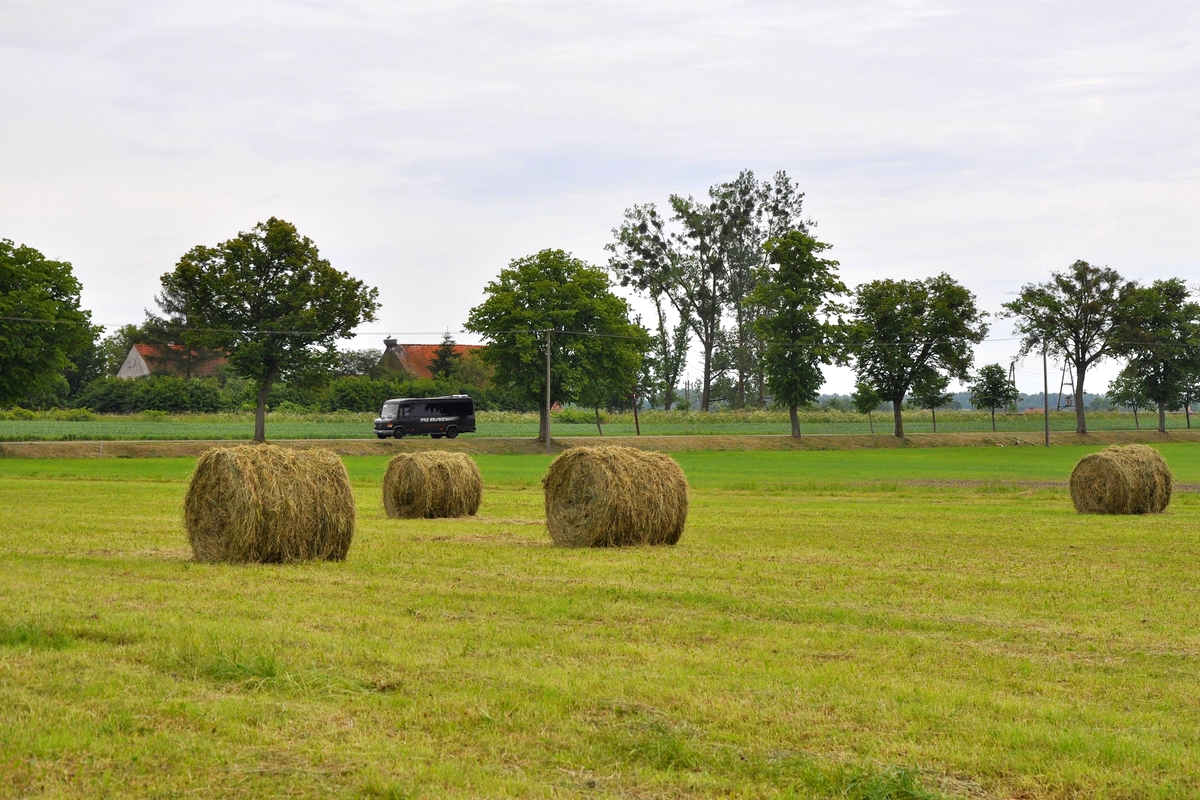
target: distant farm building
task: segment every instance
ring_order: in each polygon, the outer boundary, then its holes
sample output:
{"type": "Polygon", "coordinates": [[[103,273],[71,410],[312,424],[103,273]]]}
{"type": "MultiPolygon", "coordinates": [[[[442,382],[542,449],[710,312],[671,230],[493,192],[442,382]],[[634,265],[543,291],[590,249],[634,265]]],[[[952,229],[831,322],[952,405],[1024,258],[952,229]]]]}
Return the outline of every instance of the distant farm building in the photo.
{"type": "Polygon", "coordinates": [[[226,357],[209,351],[187,350],[181,345],[158,345],[136,344],[129,351],[117,374],[117,378],[130,379],[152,375],[172,375],[185,378],[204,378],[216,376],[219,367],[227,363],[226,357]]]}
{"type": "MultiPolygon", "coordinates": [[[[434,344],[401,344],[391,337],[384,339],[385,349],[379,367],[389,371],[402,371],[413,377],[424,378],[433,378],[431,367],[440,345],[434,344]]],[[[483,349],[481,345],[454,345],[454,354],[460,358],[483,349]]]]}

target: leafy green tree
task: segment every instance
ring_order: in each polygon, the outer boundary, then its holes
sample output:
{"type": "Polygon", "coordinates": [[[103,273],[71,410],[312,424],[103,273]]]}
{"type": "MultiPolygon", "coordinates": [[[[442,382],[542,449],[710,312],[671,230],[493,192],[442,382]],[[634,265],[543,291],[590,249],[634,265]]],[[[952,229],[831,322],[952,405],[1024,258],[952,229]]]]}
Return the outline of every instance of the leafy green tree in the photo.
{"type": "Polygon", "coordinates": [[[764,360],[765,343],[756,333],[755,323],[762,309],[754,299],[754,291],[767,263],[765,245],[771,238],[781,237],[792,231],[808,232],[808,223],[801,218],[804,195],[784,171],[777,172],[773,179],[760,181],[751,170],[744,170],[733,180],[710,187],[709,194],[713,206],[724,221],[722,248],[725,266],[724,306],[734,322],[723,338],[727,348],[728,375],[731,380],[730,406],[743,409],[756,400],[760,407],[767,384],[764,360]]]}
{"type": "Polygon", "coordinates": [[[492,368],[483,359],[478,351],[469,351],[456,362],[452,377],[462,385],[476,389],[483,389],[491,386],[492,368]]]}
{"type": "Polygon", "coordinates": [[[346,349],[337,351],[333,373],[333,377],[370,376],[379,364],[382,355],[380,349],[346,349]]]}
{"type": "Polygon", "coordinates": [[[1019,400],[1021,396],[1016,387],[1009,378],[1007,370],[1000,364],[990,364],[983,367],[974,383],[968,387],[970,403],[976,408],[989,408],[991,412],[992,429],[996,432],[995,413],[996,408],[1006,406],[1019,400]]]}
{"type": "Polygon", "coordinates": [[[621,370],[646,348],[648,336],[644,330],[630,321],[628,303],[611,292],[608,275],[561,250],[548,249],[514,261],[485,287],[485,301],[471,310],[466,328],[482,335],[489,344],[483,352],[485,363],[494,368],[493,383],[510,391],[518,399],[540,408],[539,438],[549,440],[549,409],[546,402],[546,356],[548,344],[551,358],[550,404],[573,402],[584,392],[596,392],[596,377],[621,370]]]}
{"type": "Polygon", "coordinates": [[[950,404],[953,400],[953,394],[946,391],[949,384],[949,378],[939,373],[934,373],[913,387],[912,398],[918,408],[931,410],[933,432],[936,433],[936,409],[950,404]]]}
{"type": "Polygon", "coordinates": [[[824,380],[822,366],[833,362],[839,351],[837,328],[829,319],[833,298],[847,291],[837,274],[838,262],[820,257],[830,247],[801,231],[792,231],[779,238],[769,240],[765,246],[768,260],[757,279],[757,286],[747,299],[762,310],[753,327],[765,345],[764,359],[767,383],[776,401],[788,407],[793,438],[802,437],[797,408],[815,401],[824,380]]]}
{"type": "Polygon", "coordinates": [[[870,385],[861,381],[856,384],[854,392],[851,396],[851,401],[856,411],[868,415],[870,431],[874,435],[873,420],[873,413],[883,402],[878,392],[870,385]]]}
{"type": "Polygon", "coordinates": [[[265,441],[265,412],[271,387],[279,378],[306,372],[318,364],[333,360],[335,340],[348,337],[357,325],[375,319],[378,291],[335,269],[319,255],[316,245],[289,223],[274,217],[214,247],[198,246],[184,254],[173,272],[162,275],[162,291],[156,300],[175,328],[186,331],[191,342],[228,353],[230,368],[256,384],[255,441],[265,441]]]}
{"type": "Polygon", "coordinates": [[[590,336],[577,343],[582,362],[590,366],[582,371],[576,399],[579,404],[593,407],[598,430],[602,435],[599,410],[601,406],[623,407],[637,393],[644,364],[644,356],[651,344],[649,335],[640,325],[632,324],[622,338],[603,336],[590,336]]]}
{"type": "Polygon", "coordinates": [[[1190,421],[1191,405],[1200,399],[1200,368],[1197,368],[1186,375],[1182,383],[1181,394],[1181,399],[1185,415],[1187,429],[1191,428],[1190,421]]]}
{"type": "Polygon", "coordinates": [[[1135,427],[1140,430],[1140,423],[1138,412],[1140,407],[1149,407],[1152,403],[1146,392],[1144,382],[1135,370],[1126,367],[1110,384],[1107,393],[1108,399],[1116,406],[1120,408],[1132,408],[1135,418],[1135,427]]]}
{"type": "Polygon", "coordinates": [[[1079,259],[1067,271],[1051,273],[1051,280],[1041,284],[1025,284],[1016,299],[1004,304],[1005,316],[1016,319],[1015,330],[1022,338],[1020,356],[1044,350],[1051,356],[1066,360],[1074,369],[1074,404],[1077,420],[1077,433],[1087,433],[1084,385],[1087,371],[1093,365],[1115,354],[1119,343],[1118,318],[1123,296],[1131,286],[1113,269],[1096,267],[1079,259]]]}
{"type": "Polygon", "coordinates": [[[91,324],[90,312],[80,308],[80,286],[69,263],[50,260],[36,249],[0,239],[0,406],[10,405],[32,395],[65,393],[67,384],[63,374],[75,369],[75,360],[88,352],[102,329],[91,324]]]}
{"type": "Polygon", "coordinates": [[[848,330],[849,349],[860,381],[875,387],[883,399],[892,403],[897,437],[904,436],[902,413],[905,396],[913,386],[930,381],[935,373],[941,372],[955,378],[966,379],[973,361],[972,346],[982,341],[986,334],[985,313],[978,310],[972,293],[944,273],[925,280],[878,280],[856,287],[848,330]]]}
{"type": "Polygon", "coordinates": [[[1188,376],[1200,367],[1200,304],[1191,300],[1188,286],[1181,279],[1158,280],[1149,286],[1130,285],[1122,297],[1115,331],[1116,353],[1129,359],[1128,370],[1139,378],[1146,396],[1158,407],[1158,431],[1166,432],[1166,411],[1181,406],[1184,386],[1188,376]]]}
{"type": "Polygon", "coordinates": [[[430,370],[435,377],[448,378],[453,374],[460,357],[456,350],[456,343],[448,330],[444,335],[441,342],[435,351],[434,357],[430,365],[430,370]]]}
{"type": "Polygon", "coordinates": [[[669,321],[662,297],[654,295],[653,299],[657,317],[657,331],[652,337],[650,351],[647,358],[647,364],[650,373],[647,388],[654,392],[662,392],[664,410],[670,411],[675,407],[676,388],[685,366],[689,346],[690,332],[687,320],[682,317],[674,325],[669,321]]]}
{"type": "Polygon", "coordinates": [[[613,231],[615,240],[606,248],[613,254],[608,266],[622,284],[654,297],[665,297],[697,337],[702,354],[701,411],[709,410],[713,384],[718,375],[713,363],[723,336],[722,321],[724,313],[731,310],[735,323],[724,356],[737,376],[733,405],[745,404],[747,377],[754,371],[753,304],[745,302],[753,290],[754,277],[764,258],[762,246],[767,239],[784,235],[791,230],[807,230],[807,224],[800,219],[803,197],[785,173],[779,171],[772,181],[758,181],[752,172],[746,170],[733,181],[710,187],[708,201],[671,194],[669,219],[660,214],[654,204],[637,205],[627,209],[622,225],[613,231]]]}
{"type": "MultiPolygon", "coordinates": [[[[81,350],[75,354],[71,364],[64,373],[68,395],[73,400],[92,382],[106,375],[107,360],[102,347],[102,328],[98,326],[93,329],[92,340],[81,350]]],[[[58,397],[55,404],[62,405],[64,398],[58,397]]]]}

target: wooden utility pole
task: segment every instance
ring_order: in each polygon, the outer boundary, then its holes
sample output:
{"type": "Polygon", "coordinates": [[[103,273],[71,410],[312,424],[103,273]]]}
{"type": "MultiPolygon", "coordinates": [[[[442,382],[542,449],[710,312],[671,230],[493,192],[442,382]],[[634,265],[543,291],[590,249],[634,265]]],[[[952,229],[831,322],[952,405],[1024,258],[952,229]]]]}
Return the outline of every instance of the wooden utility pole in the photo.
{"type": "Polygon", "coordinates": [[[550,430],[551,424],[551,329],[546,329],[546,382],[545,393],[546,415],[545,445],[547,454],[552,454],[550,430]]]}

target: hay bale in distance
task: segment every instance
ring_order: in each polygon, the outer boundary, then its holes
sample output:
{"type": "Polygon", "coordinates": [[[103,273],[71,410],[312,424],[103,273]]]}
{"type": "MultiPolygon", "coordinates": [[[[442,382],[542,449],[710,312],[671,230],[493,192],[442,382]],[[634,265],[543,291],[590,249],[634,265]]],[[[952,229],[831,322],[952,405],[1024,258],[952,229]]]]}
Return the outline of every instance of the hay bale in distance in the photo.
{"type": "Polygon", "coordinates": [[[291,563],[315,559],[344,560],[355,532],[356,506],[346,470],[338,455],[322,449],[296,450],[270,445],[210,449],[197,462],[184,502],[185,524],[196,561],[291,563]]]}
{"type": "Polygon", "coordinates": [[[482,478],[475,461],[467,454],[441,451],[422,451],[397,455],[389,462],[383,483],[383,501],[387,516],[394,518],[437,518],[471,516],[476,514],[482,498],[482,478]]]}
{"type": "Polygon", "coordinates": [[[1125,446],[1111,446],[1102,451],[1086,456],[1077,463],[1070,478],[1071,497],[1078,512],[1098,514],[1135,514],[1158,513],[1164,510],[1170,501],[1172,486],[1172,476],[1166,461],[1158,451],[1145,445],[1134,444],[1125,446]]]}
{"type": "Polygon", "coordinates": [[[621,446],[574,447],[560,455],[552,464],[543,480],[547,525],[554,543],[565,546],[606,546],[675,544],[682,535],[688,512],[688,484],[680,465],[667,455],[621,446]]]}

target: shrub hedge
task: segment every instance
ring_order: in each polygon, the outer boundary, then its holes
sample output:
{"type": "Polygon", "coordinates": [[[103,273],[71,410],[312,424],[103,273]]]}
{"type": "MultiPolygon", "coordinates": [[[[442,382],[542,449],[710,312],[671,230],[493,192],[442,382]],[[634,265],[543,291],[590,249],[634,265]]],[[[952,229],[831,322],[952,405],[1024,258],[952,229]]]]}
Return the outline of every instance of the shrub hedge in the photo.
{"type": "MultiPolygon", "coordinates": [[[[208,413],[255,408],[256,394],[254,387],[244,380],[230,380],[223,386],[214,378],[187,380],[173,376],[149,376],[130,380],[108,377],[92,381],[72,400],[72,407],[102,413],[135,413],[145,411],[160,411],[174,413],[208,413]]],[[[387,399],[397,397],[422,397],[453,394],[470,394],[480,410],[528,411],[526,405],[514,401],[502,391],[472,387],[446,380],[429,379],[377,380],[366,377],[342,377],[322,385],[275,383],[268,398],[268,409],[327,411],[377,412],[387,399]]]]}

